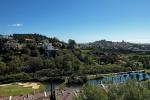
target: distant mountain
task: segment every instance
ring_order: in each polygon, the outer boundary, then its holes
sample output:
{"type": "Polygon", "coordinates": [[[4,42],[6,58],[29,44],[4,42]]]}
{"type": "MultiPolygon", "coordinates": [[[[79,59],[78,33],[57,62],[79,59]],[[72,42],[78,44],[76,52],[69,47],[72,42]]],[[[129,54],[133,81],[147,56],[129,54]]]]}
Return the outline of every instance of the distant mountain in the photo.
{"type": "Polygon", "coordinates": [[[99,40],[101,41],[97,41],[84,44],[79,44],[79,47],[82,49],[95,49],[110,50],[131,50],[135,51],[148,50],[149,52],[150,48],[150,44],[140,44],[127,42],[121,41],[123,42],[115,42],[103,40],[99,40]]]}

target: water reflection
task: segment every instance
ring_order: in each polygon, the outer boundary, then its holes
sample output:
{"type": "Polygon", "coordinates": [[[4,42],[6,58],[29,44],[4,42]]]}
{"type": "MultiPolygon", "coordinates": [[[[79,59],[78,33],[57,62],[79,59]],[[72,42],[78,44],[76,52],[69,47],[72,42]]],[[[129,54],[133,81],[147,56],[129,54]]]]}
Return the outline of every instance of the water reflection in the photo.
{"type": "Polygon", "coordinates": [[[91,80],[90,82],[94,84],[99,84],[101,80],[103,83],[121,83],[126,81],[130,79],[133,80],[138,80],[138,81],[148,78],[150,79],[150,73],[146,73],[143,71],[132,71],[134,72],[129,72],[119,73],[113,76],[104,78],[102,79],[91,80]]]}
{"type": "MultiPolygon", "coordinates": [[[[46,91],[50,91],[51,89],[51,83],[44,83],[46,87],[45,90],[46,91]]],[[[52,83],[55,88],[62,83],[58,83],[54,82],[52,83]]]]}

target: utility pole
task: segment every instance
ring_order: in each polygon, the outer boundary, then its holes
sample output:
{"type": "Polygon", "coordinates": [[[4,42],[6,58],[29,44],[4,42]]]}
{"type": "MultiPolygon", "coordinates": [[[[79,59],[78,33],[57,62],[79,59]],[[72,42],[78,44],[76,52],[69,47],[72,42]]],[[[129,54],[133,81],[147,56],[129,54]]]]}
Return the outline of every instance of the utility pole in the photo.
{"type": "Polygon", "coordinates": [[[50,100],[56,100],[55,89],[52,83],[52,80],[51,83],[51,91],[50,100]]]}

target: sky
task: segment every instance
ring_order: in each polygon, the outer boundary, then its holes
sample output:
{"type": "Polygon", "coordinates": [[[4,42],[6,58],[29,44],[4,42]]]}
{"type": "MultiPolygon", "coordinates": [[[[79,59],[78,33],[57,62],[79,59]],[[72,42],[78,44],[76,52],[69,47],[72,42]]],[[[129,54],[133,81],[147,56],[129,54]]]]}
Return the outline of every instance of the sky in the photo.
{"type": "Polygon", "coordinates": [[[123,40],[131,42],[142,43],[150,43],[150,0],[0,0],[0,33],[5,35],[15,33],[37,33],[45,35],[49,37],[56,37],[61,40],[66,41],[71,38],[75,40],[80,43],[90,42],[103,39],[114,41],[121,41],[123,40]]]}

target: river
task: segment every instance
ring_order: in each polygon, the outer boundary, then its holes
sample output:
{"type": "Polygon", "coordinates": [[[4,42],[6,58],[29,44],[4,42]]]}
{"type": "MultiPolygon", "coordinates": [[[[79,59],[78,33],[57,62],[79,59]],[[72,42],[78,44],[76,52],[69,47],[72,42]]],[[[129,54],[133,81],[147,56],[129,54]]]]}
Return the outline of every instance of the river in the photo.
{"type": "Polygon", "coordinates": [[[100,82],[107,83],[120,83],[124,82],[128,80],[137,80],[138,81],[146,79],[150,79],[150,73],[146,73],[145,71],[129,71],[131,72],[126,72],[118,73],[115,75],[108,77],[107,77],[100,79],[90,80],[90,83],[95,84],[99,84],[100,82]]]}

